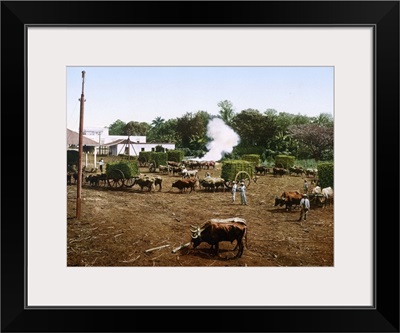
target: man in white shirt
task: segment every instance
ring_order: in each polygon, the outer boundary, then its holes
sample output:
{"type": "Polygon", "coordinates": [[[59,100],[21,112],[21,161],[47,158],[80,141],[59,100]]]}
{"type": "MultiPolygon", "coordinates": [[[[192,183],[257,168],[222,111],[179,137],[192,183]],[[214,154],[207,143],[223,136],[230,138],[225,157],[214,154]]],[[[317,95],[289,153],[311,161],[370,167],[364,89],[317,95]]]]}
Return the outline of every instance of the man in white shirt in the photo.
{"type": "Polygon", "coordinates": [[[307,215],[310,208],[310,202],[308,198],[307,194],[303,194],[303,196],[301,200],[300,199],[300,204],[301,208],[300,217],[298,221],[301,221],[303,218],[304,222],[307,218],[307,215]]]}

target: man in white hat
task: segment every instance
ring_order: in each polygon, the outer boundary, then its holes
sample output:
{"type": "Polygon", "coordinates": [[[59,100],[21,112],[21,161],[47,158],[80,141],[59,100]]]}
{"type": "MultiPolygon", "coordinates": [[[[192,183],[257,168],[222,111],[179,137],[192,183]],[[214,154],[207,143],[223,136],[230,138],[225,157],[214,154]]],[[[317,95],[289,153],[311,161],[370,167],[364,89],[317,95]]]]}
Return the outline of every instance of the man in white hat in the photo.
{"type": "Polygon", "coordinates": [[[303,194],[303,196],[301,200],[300,199],[300,204],[301,208],[300,217],[298,221],[301,221],[303,218],[304,222],[307,218],[307,215],[310,208],[310,202],[307,194],[303,194]]]}
{"type": "Polygon", "coordinates": [[[245,195],[246,188],[244,182],[241,182],[239,188],[240,193],[241,197],[241,204],[243,205],[247,205],[247,201],[246,194],[245,195]]]}
{"type": "Polygon", "coordinates": [[[237,185],[235,181],[233,181],[232,184],[232,191],[231,189],[232,197],[232,203],[236,202],[235,201],[235,198],[237,189],[237,185]]]}

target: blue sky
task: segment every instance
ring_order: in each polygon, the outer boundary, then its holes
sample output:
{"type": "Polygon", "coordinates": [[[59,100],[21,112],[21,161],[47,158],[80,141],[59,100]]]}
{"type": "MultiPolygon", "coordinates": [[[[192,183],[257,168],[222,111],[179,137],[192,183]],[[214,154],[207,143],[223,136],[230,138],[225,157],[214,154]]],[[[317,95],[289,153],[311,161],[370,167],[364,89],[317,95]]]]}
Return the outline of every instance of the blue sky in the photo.
{"type": "Polygon", "coordinates": [[[134,121],[151,123],[158,115],[166,120],[179,117],[188,112],[206,111],[216,116],[219,111],[218,102],[225,100],[231,100],[235,113],[250,108],[263,112],[268,109],[275,109],[279,112],[316,116],[322,113],[334,114],[334,67],[328,67],[67,67],[67,127],[73,130],[78,130],[79,126],[80,104],[79,100],[82,89],[82,70],[86,71],[85,92],[84,127],[97,126],[101,127],[108,126],[119,119],[125,122],[134,121]]]}

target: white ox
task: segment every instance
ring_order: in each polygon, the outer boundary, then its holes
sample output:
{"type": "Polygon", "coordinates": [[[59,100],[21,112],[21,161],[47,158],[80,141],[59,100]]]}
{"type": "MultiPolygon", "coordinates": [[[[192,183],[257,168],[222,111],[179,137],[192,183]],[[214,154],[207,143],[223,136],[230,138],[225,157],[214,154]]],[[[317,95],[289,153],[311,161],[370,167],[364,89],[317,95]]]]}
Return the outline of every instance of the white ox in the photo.
{"type": "Polygon", "coordinates": [[[186,178],[197,177],[198,175],[198,171],[197,169],[193,170],[188,170],[185,168],[184,168],[181,173],[182,177],[182,178],[186,178]]]}
{"type": "Polygon", "coordinates": [[[322,194],[321,203],[322,203],[324,207],[328,204],[330,205],[333,201],[333,189],[330,187],[328,187],[321,189],[321,187],[317,186],[313,189],[312,193],[315,194],[322,194]]]}

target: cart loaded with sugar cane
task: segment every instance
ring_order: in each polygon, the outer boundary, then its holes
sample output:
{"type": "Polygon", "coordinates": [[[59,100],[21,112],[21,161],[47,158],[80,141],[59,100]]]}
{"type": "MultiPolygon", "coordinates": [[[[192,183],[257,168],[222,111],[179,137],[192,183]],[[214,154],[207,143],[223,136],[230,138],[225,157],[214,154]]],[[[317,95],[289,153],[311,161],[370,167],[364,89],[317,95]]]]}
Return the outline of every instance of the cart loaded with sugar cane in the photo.
{"type": "Polygon", "coordinates": [[[106,164],[106,170],[107,182],[110,188],[114,188],[131,187],[134,185],[135,181],[139,174],[138,166],[136,161],[132,160],[122,161],[110,163],[106,164]]]}
{"type": "Polygon", "coordinates": [[[254,174],[254,169],[253,165],[249,162],[244,160],[227,160],[229,161],[224,161],[222,167],[221,172],[221,176],[225,181],[225,186],[230,189],[232,188],[233,180],[237,183],[244,182],[247,189],[250,185],[254,174]]]}

